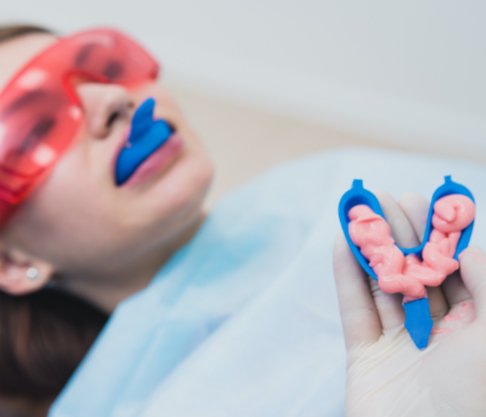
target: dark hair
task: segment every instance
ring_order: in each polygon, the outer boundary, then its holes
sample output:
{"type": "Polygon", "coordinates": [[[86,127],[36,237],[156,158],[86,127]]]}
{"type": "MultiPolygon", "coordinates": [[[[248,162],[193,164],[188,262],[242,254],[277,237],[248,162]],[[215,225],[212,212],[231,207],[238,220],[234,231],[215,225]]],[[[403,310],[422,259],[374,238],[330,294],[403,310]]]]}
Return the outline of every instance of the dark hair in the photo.
{"type": "Polygon", "coordinates": [[[107,317],[102,311],[85,301],[75,296],[53,288],[48,288],[35,293],[23,296],[13,296],[0,292],[0,399],[0,415],[5,416],[2,412],[2,403],[20,403],[24,400],[32,406],[50,403],[59,393],[79,363],[105,323],[107,317]]]}
{"type": "MultiPolygon", "coordinates": [[[[0,292],[0,417],[20,417],[45,416],[49,406],[62,389],[100,331],[107,319],[107,315],[99,309],[78,297],[50,287],[31,295],[13,296],[0,292]]],[[[50,30],[36,25],[24,24],[0,25],[0,43],[29,34],[42,33],[55,34],[50,30]]]]}

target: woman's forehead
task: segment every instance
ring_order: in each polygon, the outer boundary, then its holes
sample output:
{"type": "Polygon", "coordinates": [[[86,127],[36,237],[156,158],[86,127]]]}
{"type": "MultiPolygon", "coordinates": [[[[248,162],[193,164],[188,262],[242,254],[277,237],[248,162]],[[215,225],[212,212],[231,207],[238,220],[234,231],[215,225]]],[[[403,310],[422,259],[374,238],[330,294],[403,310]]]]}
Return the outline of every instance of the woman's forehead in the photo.
{"type": "Polygon", "coordinates": [[[37,33],[23,36],[3,42],[0,42],[0,92],[4,87],[20,68],[34,56],[51,44],[55,42],[57,38],[53,35],[49,34],[37,33]]]}

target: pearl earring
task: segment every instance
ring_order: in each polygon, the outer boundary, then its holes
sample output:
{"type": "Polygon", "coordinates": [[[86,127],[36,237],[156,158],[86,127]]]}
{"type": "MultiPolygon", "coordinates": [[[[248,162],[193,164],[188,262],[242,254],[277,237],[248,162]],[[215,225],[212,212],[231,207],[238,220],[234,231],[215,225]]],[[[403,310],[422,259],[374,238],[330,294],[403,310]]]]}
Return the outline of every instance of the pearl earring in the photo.
{"type": "Polygon", "coordinates": [[[27,278],[31,281],[36,281],[39,277],[40,273],[38,269],[36,267],[32,267],[32,266],[27,269],[26,274],[27,278]]]}

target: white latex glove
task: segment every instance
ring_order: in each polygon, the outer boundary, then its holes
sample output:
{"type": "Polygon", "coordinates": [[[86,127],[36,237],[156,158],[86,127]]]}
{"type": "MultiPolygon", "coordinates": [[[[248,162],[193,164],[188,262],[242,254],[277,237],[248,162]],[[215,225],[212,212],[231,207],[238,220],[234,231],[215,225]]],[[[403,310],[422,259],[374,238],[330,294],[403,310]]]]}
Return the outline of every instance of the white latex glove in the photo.
{"type": "MultiPolygon", "coordinates": [[[[435,324],[429,345],[423,352],[417,349],[403,326],[404,316],[400,297],[382,293],[374,281],[366,276],[355,260],[342,235],[336,242],[334,253],[334,270],[348,355],[346,417],[473,417],[486,416],[486,255],[481,249],[470,247],[460,257],[460,272],[448,278],[441,287],[428,290],[430,305],[435,324]]],[[[423,234],[428,208],[428,202],[416,194],[406,194],[398,204],[390,197],[384,194],[380,200],[386,216],[393,229],[397,243],[405,247],[416,246],[423,234]]]]}

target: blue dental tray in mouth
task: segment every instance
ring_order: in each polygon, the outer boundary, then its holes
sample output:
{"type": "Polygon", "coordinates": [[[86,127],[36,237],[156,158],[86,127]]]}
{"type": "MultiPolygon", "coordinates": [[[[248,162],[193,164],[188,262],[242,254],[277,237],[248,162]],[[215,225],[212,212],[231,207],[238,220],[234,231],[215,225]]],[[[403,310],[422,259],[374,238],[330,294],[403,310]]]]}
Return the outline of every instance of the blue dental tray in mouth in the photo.
{"type": "Polygon", "coordinates": [[[155,99],[149,98],[142,103],[137,109],[132,119],[129,137],[127,142],[118,155],[115,166],[115,181],[117,186],[123,185],[146,159],[155,151],[166,143],[173,132],[173,128],[164,120],[160,119],[154,119],[155,99]]]}

